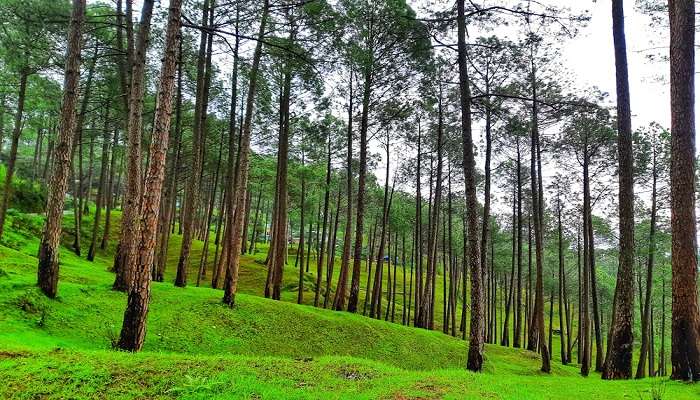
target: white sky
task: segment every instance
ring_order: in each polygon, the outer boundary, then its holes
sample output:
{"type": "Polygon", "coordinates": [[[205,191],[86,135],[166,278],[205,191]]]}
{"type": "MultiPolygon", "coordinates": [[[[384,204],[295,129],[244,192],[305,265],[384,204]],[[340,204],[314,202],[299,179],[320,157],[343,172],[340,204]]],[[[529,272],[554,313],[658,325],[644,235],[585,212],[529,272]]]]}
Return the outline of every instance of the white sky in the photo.
{"type": "MultiPolygon", "coordinates": [[[[625,4],[625,21],[633,124],[635,128],[656,121],[665,126],[670,127],[670,96],[667,81],[668,63],[650,61],[645,57],[651,53],[667,53],[668,35],[660,36],[659,31],[666,33],[663,29],[651,29],[650,25],[651,19],[634,8],[634,1],[627,0],[625,4]]],[[[615,98],[615,64],[613,48],[611,6],[610,0],[594,1],[561,0],[555,3],[568,3],[573,7],[587,7],[591,12],[591,20],[587,27],[581,30],[579,36],[564,45],[563,64],[573,72],[575,81],[583,87],[597,86],[610,94],[613,102],[615,98]]]]}

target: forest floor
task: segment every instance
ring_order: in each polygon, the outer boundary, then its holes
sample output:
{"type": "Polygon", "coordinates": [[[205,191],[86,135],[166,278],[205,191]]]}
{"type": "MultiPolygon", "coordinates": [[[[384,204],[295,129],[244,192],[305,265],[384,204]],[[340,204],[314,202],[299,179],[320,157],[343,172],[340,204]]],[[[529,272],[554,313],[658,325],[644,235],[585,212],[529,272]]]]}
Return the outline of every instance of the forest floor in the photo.
{"type": "MultiPolygon", "coordinates": [[[[485,370],[481,374],[465,371],[467,343],[439,332],[422,330],[347,313],[269,300],[259,296],[264,267],[252,256],[243,257],[241,291],[233,310],[221,304],[221,291],[203,287],[174,288],[169,275],[164,283],[154,283],[145,350],[137,355],[111,350],[118,335],[126,299],[124,294],[112,291],[111,254],[109,250],[90,263],[63,247],[58,298],[49,301],[35,288],[39,223],[30,217],[14,218],[0,252],[0,398],[17,399],[111,398],[260,399],[431,399],[435,398],[456,399],[700,399],[700,386],[655,379],[607,382],[595,374],[582,379],[576,367],[553,362],[552,374],[541,374],[538,354],[487,344],[485,370]]],[[[176,257],[177,235],[169,255],[176,257]]],[[[295,272],[290,265],[287,275],[292,282],[295,272]]],[[[201,242],[194,246],[201,254],[201,242]]]]}

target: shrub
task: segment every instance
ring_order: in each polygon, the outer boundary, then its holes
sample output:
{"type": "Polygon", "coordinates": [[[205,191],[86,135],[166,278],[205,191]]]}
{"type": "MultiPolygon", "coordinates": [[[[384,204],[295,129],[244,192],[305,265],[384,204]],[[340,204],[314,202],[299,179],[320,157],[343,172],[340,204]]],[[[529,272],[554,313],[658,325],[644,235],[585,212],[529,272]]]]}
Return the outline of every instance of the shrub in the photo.
{"type": "MultiPolygon", "coordinates": [[[[47,191],[45,186],[39,183],[24,179],[15,176],[12,183],[12,196],[10,200],[10,208],[25,213],[40,213],[44,212],[47,198],[47,191]]],[[[0,167],[0,182],[4,183],[5,175],[5,167],[0,167]]]]}

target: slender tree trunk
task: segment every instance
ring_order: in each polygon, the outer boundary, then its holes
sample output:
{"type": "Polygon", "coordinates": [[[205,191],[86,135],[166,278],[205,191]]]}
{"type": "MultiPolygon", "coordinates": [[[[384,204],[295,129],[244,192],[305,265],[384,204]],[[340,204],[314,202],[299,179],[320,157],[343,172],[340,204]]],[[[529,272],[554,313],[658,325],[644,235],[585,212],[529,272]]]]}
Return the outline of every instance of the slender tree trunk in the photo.
{"type": "Polygon", "coordinates": [[[532,321],[529,328],[528,341],[528,350],[539,350],[542,357],[542,364],[541,371],[550,373],[550,358],[548,345],[545,335],[544,311],[543,276],[543,260],[544,256],[543,237],[543,230],[544,226],[542,209],[544,200],[542,197],[540,156],[538,118],[538,111],[536,77],[536,72],[531,46],[531,82],[533,99],[532,110],[531,151],[531,183],[534,231],[535,237],[535,251],[536,271],[535,298],[532,321]]]}
{"type": "MultiPolygon", "coordinates": [[[[324,298],[323,308],[328,308],[328,304],[331,296],[331,288],[334,266],[334,259],[339,219],[341,198],[340,191],[337,192],[337,201],[335,211],[335,220],[333,224],[333,237],[332,241],[329,241],[328,253],[329,259],[327,264],[326,283],[326,288],[324,298]]],[[[346,247],[344,243],[343,251],[345,251],[346,247]]],[[[349,243],[347,249],[349,255],[349,243]]],[[[351,193],[348,196],[352,199],[351,193]]],[[[349,239],[349,236],[345,237],[349,239]]]]}
{"type": "MultiPolygon", "coordinates": [[[[211,195],[209,199],[208,207],[204,229],[204,243],[198,272],[196,285],[199,287],[203,278],[206,277],[206,267],[208,262],[210,237],[210,228],[216,199],[216,195],[218,191],[218,184],[222,158],[223,146],[220,145],[216,168],[212,181],[211,195]]],[[[222,131],[221,140],[223,143],[224,135],[222,131]]]]}
{"type": "Polygon", "coordinates": [[[281,285],[284,268],[287,260],[286,251],[288,232],[288,191],[287,187],[288,177],[289,121],[289,113],[291,85],[291,71],[286,70],[283,75],[282,92],[280,104],[280,126],[278,146],[277,193],[277,199],[275,212],[276,220],[271,247],[274,246],[268,270],[269,277],[265,292],[266,296],[271,292],[272,299],[279,300],[281,293],[281,285]]]}
{"type": "MultiPolygon", "coordinates": [[[[379,247],[377,255],[377,263],[374,278],[369,318],[381,318],[381,287],[383,272],[384,256],[385,244],[388,238],[388,223],[390,203],[389,196],[389,177],[390,167],[389,134],[387,129],[387,140],[385,158],[386,156],[386,168],[384,194],[383,198],[382,217],[379,247]]],[[[391,194],[393,196],[393,187],[391,194]]]]}
{"type": "MultiPolygon", "coordinates": [[[[232,73],[232,84],[230,104],[230,110],[228,130],[228,147],[226,173],[227,184],[226,185],[226,214],[225,218],[226,224],[223,237],[223,244],[221,253],[215,273],[213,275],[211,285],[214,288],[218,288],[221,281],[225,279],[224,275],[230,265],[230,248],[232,241],[231,235],[234,230],[236,199],[237,194],[232,190],[237,187],[238,171],[240,164],[240,141],[236,144],[236,112],[238,93],[238,80],[239,50],[240,40],[238,35],[235,36],[232,73]]],[[[239,19],[240,13],[237,7],[236,16],[235,32],[238,33],[239,29],[239,19]]]]}
{"type": "Polygon", "coordinates": [[[651,369],[653,370],[653,363],[652,361],[654,354],[650,341],[653,343],[653,329],[651,328],[652,318],[651,312],[652,302],[652,294],[653,272],[656,243],[655,241],[656,221],[657,181],[656,148],[654,146],[652,157],[652,196],[649,239],[649,244],[647,260],[646,283],[645,299],[641,324],[642,337],[641,342],[640,355],[636,372],[635,378],[640,379],[645,377],[645,371],[647,356],[649,356],[651,369]]]}
{"type": "Polygon", "coordinates": [[[421,324],[421,318],[420,314],[422,307],[421,303],[423,286],[422,275],[422,258],[423,260],[422,249],[423,245],[422,238],[422,224],[421,175],[421,129],[420,118],[417,122],[418,127],[417,132],[417,151],[416,174],[416,206],[415,219],[416,223],[415,230],[415,252],[416,276],[415,297],[414,326],[419,327],[421,324]]]}
{"type": "Polygon", "coordinates": [[[146,53],[150,37],[150,30],[154,0],[144,0],[137,42],[131,65],[131,84],[129,98],[129,113],[127,135],[127,175],[126,189],[122,206],[121,235],[115,256],[114,267],[116,274],[113,290],[126,291],[131,287],[134,278],[134,271],[130,270],[129,266],[134,265],[137,251],[138,233],[138,215],[141,197],[141,161],[142,113],[144,101],[146,53]]]}
{"type": "MultiPolygon", "coordinates": [[[[349,299],[348,300],[348,312],[356,312],[359,299],[361,266],[362,256],[362,249],[364,229],[364,222],[366,187],[367,163],[367,150],[368,136],[367,138],[370,102],[374,73],[372,66],[370,65],[365,68],[364,75],[364,82],[360,131],[360,167],[358,181],[357,204],[357,215],[355,231],[355,236],[353,266],[349,299]]],[[[342,307],[336,307],[336,309],[342,309],[342,307]]]]}
{"type": "MultiPolygon", "coordinates": [[[[299,275],[298,290],[297,303],[301,305],[303,301],[304,281],[304,253],[305,237],[304,233],[305,223],[305,213],[306,191],[306,185],[303,168],[304,168],[304,154],[302,149],[302,158],[301,165],[302,169],[301,186],[300,220],[300,239],[299,244],[300,256],[299,275]]],[[[302,137],[302,143],[303,141],[303,135],[302,137]]],[[[309,239],[311,241],[310,236],[309,239]]]]}
{"type": "Polygon", "coordinates": [[[589,208],[589,222],[588,226],[589,244],[589,255],[590,261],[589,265],[590,271],[589,277],[590,281],[590,289],[593,315],[596,346],[596,372],[601,372],[603,368],[605,353],[602,341],[602,333],[600,309],[598,300],[597,279],[596,274],[595,251],[595,247],[591,209],[589,208]]]}
{"type": "MultiPolygon", "coordinates": [[[[346,175],[346,202],[345,229],[343,237],[343,250],[341,258],[341,266],[336,290],[336,294],[333,305],[333,309],[338,310],[342,310],[345,305],[345,297],[347,289],[347,282],[350,257],[350,251],[352,232],[352,200],[353,196],[352,183],[353,178],[352,169],[353,105],[353,74],[351,70],[350,75],[349,92],[347,142],[346,175]]],[[[359,253],[356,246],[354,254],[353,267],[353,280],[355,264],[359,265],[362,259],[357,259],[358,255],[361,257],[361,248],[359,253]]],[[[328,300],[331,285],[327,285],[326,297],[324,301],[324,309],[328,300]]],[[[364,179],[361,172],[361,180],[363,186],[364,184],[364,179]]],[[[327,282],[330,283],[331,276],[329,274],[327,282]]],[[[360,196],[358,191],[358,203],[360,196]]]]}
{"type": "Polygon", "coordinates": [[[110,104],[108,100],[105,105],[103,137],[101,163],[98,187],[92,233],[92,238],[87,257],[88,261],[93,261],[94,259],[97,246],[98,236],[101,214],[101,210],[103,206],[105,194],[105,184],[108,165],[110,132],[109,129],[109,108],[110,104]]]}
{"type": "Polygon", "coordinates": [[[590,252],[588,229],[590,222],[589,216],[590,202],[588,172],[588,157],[587,150],[585,150],[583,165],[583,183],[584,187],[583,212],[583,265],[581,271],[581,278],[583,282],[583,286],[581,296],[581,310],[580,333],[582,344],[581,353],[581,375],[588,376],[590,368],[590,350],[591,346],[590,329],[590,315],[589,311],[590,297],[590,271],[591,273],[589,252],[590,252]]]}
{"type": "Polygon", "coordinates": [[[258,238],[257,231],[258,224],[259,220],[259,215],[261,203],[262,195],[262,185],[261,183],[257,198],[255,214],[253,222],[252,231],[250,242],[248,250],[248,253],[252,254],[255,248],[255,244],[258,238]]]}
{"type": "Polygon", "coordinates": [[[569,361],[566,342],[565,340],[568,327],[564,323],[565,319],[564,314],[566,311],[564,305],[564,292],[565,278],[564,255],[562,224],[561,214],[563,206],[561,202],[559,190],[559,182],[557,182],[557,222],[558,244],[559,279],[559,286],[558,299],[560,334],[560,353],[562,364],[566,365],[569,361]]]}
{"type": "Polygon", "coordinates": [[[89,156],[88,161],[88,171],[87,184],[85,188],[84,202],[83,206],[83,214],[89,214],[89,203],[93,184],[94,170],[94,135],[91,135],[90,139],[89,156]]]}
{"type": "Polygon", "coordinates": [[[163,196],[166,197],[162,200],[163,208],[160,214],[159,229],[159,242],[157,245],[157,255],[154,268],[154,275],[153,280],[160,282],[164,281],[164,276],[171,232],[171,226],[176,209],[177,186],[182,136],[182,95],[183,79],[182,72],[183,66],[182,57],[182,42],[180,40],[178,54],[177,87],[175,105],[175,124],[173,132],[175,140],[171,142],[171,151],[169,155],[169,160],[170,164],[169,171],[166,175],[166,179],[163,196]]]}
{"type": "MultiPolygon", "coordinates": [[[[239,149],[238,168],[236,174],[236,188],[233,192],[235,199],[235,207],[240,211],[244,205],[246,189],[248,185],[249,154],[251,137],[252,119],[254,108],[254,103],[257,86],[257,78],[262,52],[262,41],[265,35],[265,27],[267,22],[269,9],[269,0],[264,0],[264,2],[256,46],[254,51],[251,68],[249,74],[249,86],[247,94],[245,115],[239,149]]],[[[229,254],[228,263],[224,285],[224,293],[223,302],[231,306],[235,305],[235,295],[237,287],[240,263],[240,252],[231,250],[229,254]]],[[[242,241],[243,221],[243,213],[237,212],[232,220],[229,249],[239,249],[242,241]]]]}
{"type": "Polygon", "coordinates": [[[666,286],[666,279],[665,274],[662,278],[662,298],[661,333],[661,339],[659,356],[660,372],[660,376],[667,376],[666,367],[665,343],[666,331],[666,286]]]}
{"type": "Polygon", "coordinates": [[[106,209],[105,214],[105,223],[102,237],[100,245],[100,250],[105,250],[109,242],[111,225],[111,214],[114,201],[113,197],[114,189],[114,176],[117,165],[116,161],[117,157],[117,148],[119,140],[119,129],[115,127],[112,141],[112,145],[109,168],[109,175],[104,194],[104,201],[106,209]]]}
{"type": "Polygon", "coordinates": [[[623,0],[613,0],[612,5],[614,48],[615,46],[618,125],[619,193],[619,220],[620,238],[619,265],[616,284],[615,298],[611,331],[608,340],[608,354],[602,375],[603,379],[628,379],[632,377],[633,325],[634,287],[633,280],[634,256],[634,196],[632,135],[630,101],[624,20],[623,0]]]}
{"type": "Polygon", "coordinates": [[[517,167],[517,230],[517,283],[516,287],[514,325],[513,345],[516,349],[521,347],[521,338],[523,318],[522,313],[523,304],[522,303],[522,266],[523,260],[522,253],[523,245],[522,232],[522,201],[523,197],[522,186],[522,173],[520,143],[519,135],[516,139],[517,161],[516,165],[517,167]]]}
{"type": "Polygon", "coordinates": [[[54,161],[48,190],[46,223],[39,248],[37,277],[39,286],[43,293],[52,298],[56,296],[57,291],[59,264],[58,253],[62,228],[63,211],[68,182],[73,142],[76,126],[76,110],[79,98],[80,59],[82,36],[82,28],[85,15],[86,0],[73,0],[73,6],[67,40],[67,53],[64,78],[64,85],[59,132],[54,153],[54,161]]]}
{"type": "Polygon", "coordinates": [[[482,371],[484,357],[483,328],[484,324],[482,303],[484,296],[482,287],[479,246],[478,239],[478,220],[477,213],[475,163],[473,147],[470,104],[471,100],[467,63],[465,0],[457,0],[458,16],[458,57],[462,135],[463,149],[463,163],[466,201],[468,242],[471,283],[471,313],[470,336],[467,364],[467,368],[472,371],[482,371]]]}
{"type": "MultiPolygon", "coordinates": [[[[482,276],[486,273],[487,267],[487,261],[488,243],[490,223],[490,207],[491,163],[491,111],[488,97],[486,98],[485,127],[485,139],[486,145],[484,167],[484,198],[480,247],[481,251],[480,259],[481,265],[482,276]]],[[[485,331],[486,338],[489,343],[492,343],[493,326],[492,315],[490,311],[492,307],[488,306],[487,316],[488,325],[485,331]]],[[[485,302],[489,303],[491,289],[489,287],[485,302]]],[[[486,94],[489,95],[488,74],[487,74],[486,94]]]]}
{"type": "Polygon", "coordinates": [[[515,270],[516,262],[516,229],[517,225],[516,216],[516,192],[514,189],[513,194],[513,203],[512,212],[513,216],[512,225],[512,237],[511,264],[510,281],[509,288],[507,288],[507,299],[505,303],[505,315],[502,332],[501,345],[507,347],[510,345],[510,341],[509,322],[511,306],[513,303],[515,270]]]}
{"type": "MultiPolygon", "coordinates": [[[[182,211],[183,215],[183,235],[175,282],[175,286],[185,287],[187,283],[189,260],[194,232],[194,219],[199,201],[200,178],[203,168],[203,156],[209,96],[209,89],[212,77],[212,56],[213,34],[203,30],[200,39],[199,57],[197,67],[197,77],[196,100],[194,118],[191,172],[185,191],[185,198],[182,211]]],[[[215,0],[205,0],[202,15],[202,25],[212,25],[215,6],[215,0]]]]}
{"type": "Polygon", "coordinates": [[[323,269],[324,255],[324,249],[327,232],[328,217],[328,213],[330,197],[331,169],[331,136],[329,132],[328,136],[327,157],[326,173],[324,193],[323,219],[322,228],[322,233],[320,239],[319,252],[319,256],[317,260],[317,266],[316,287],[314,299],[314,306],[318,307],[320,295],[323,269]]]}

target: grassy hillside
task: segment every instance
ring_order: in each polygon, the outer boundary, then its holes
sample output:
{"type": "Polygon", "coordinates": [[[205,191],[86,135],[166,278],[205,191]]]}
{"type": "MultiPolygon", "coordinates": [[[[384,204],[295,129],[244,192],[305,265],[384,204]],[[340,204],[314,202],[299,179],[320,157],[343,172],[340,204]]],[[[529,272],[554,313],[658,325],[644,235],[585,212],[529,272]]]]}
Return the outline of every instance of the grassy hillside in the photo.
{"type": "MultiPolygon", "coordinates": [[[[579,378],[576,367],[564,367],[555,362],[552,375],[538,373],[539,362],[537,354],[487,345],[485,373],[476,374],[464,371],[467,343],[440,333],[425,331],[345,313],[265,299],[254,295],[240,294],[236,308],[230,309],[220,304],[221,291],[205,288],[175,288],[170,282],[154,284],[145,351],[139,354],[120,353],[111,349],[120,327],[126,295],[110,291],[113,275],[107,271],[112,256],[108,252],[91,264],[63,248],[59,298],[49,301],[35,289],[36,239],[16,230],[13,237],[26,239],[13,249],[0,245],[0,383],[0,398],[238,398],[261,399],[298,398],[488,398],[521,399],[595,398],[606,399],[694,399],[700,397],[699,387],[656,379],[621,382],[604,382],[597,376],[579,378]]],[[[260,293],[260,265],[248,256],[243,266],[245,292],[260,293]]]]}

